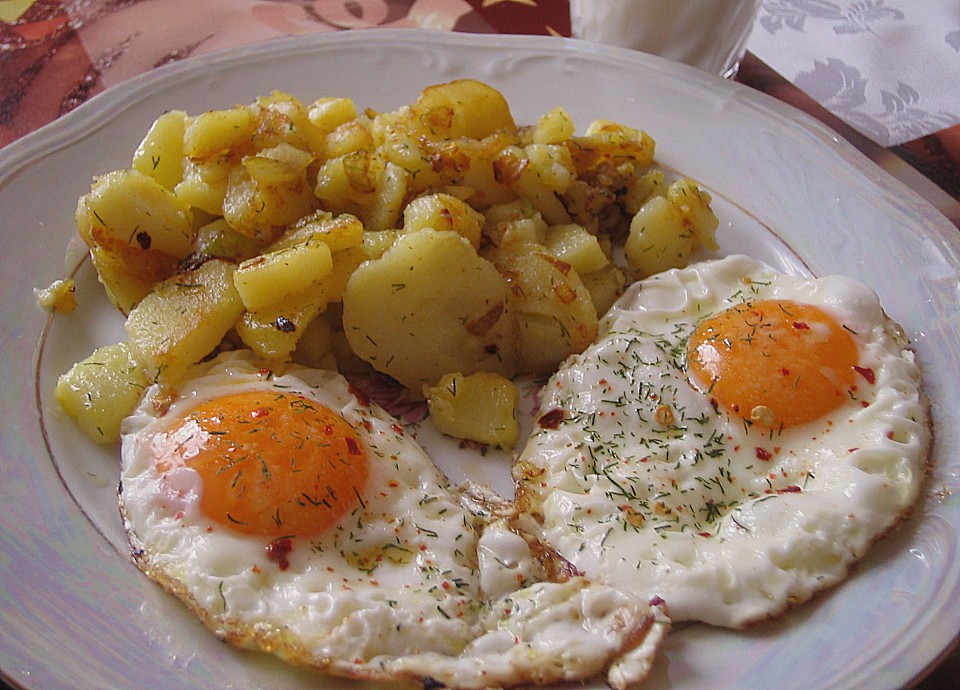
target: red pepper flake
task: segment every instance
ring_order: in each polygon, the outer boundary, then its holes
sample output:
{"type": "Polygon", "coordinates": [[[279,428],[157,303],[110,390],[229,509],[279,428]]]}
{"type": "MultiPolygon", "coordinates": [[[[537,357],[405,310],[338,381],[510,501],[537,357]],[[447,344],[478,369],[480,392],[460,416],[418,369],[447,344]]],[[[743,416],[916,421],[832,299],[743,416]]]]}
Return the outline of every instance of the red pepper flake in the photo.
{"type": "Polygon", "coordinates": [[[261,407],[254,410],[250,412],[252,418],[257,419],[263,417],[269,416],[270,412],[270,409],[265,407],[261,407]]]}
{"type": "Polygon", "coordinates": [[[797,321],[792,324],[794,329],[801,330],[809,330],[810,326],[805,322],[801,322],[797,321]]]}
{"type": "Polygon", "coordinates": [[[699,532],[698,535],[699,536],[707,538],[712,538],[713,536],[711,533],[707,532],[699,532]]]}
{"type": "Polygon", "coordinates": [[[544,429],[557,429],[564,418],[564,410],[560,408],[555,408],[542,415],[539,420],[539,426],[544,429]]]}
{"type": "Polygon", "coordinates": [[[771,452],[761,447],[756,447],[755,452],[756,457],[760,460],[767,461],[771,460],[773,456],[771,452]]]}
{"type": "Polygon", "coordinates": [[[875,371],[871,368],[858,366],[854,365],[853,367],[855,371],[863,377],[869,384],[874,384],[876,380],[875,371]]]}
{"type": "Polygon", "coordinates": [[[348,387],[349,392],[363,405],[369,405],[371,401],[370,397],[365,393],[351,383],[348,387]]]}
{"type": "Polygon", "coordinates": [[[777,494],[792,493],[797,493],[801,492],[801,487],[794,485],[790,485],[776,491],[777,494]]]}
{"type": "Polygon", "coordinates": [[[282,537],[268,543],[266,550],[268,559],[276,562],[281,571],[287,570],[289,566],[289,556],[293,547],[292,539],[288,537],[282,537]]]}
{"type": "Polygon", "coordinates": [[[790,370],[786,368],[781,368],[780,372],[782,376],[786,377],[791,375],[790,374],[790,370]]]}
{"type": "Polygon", "coordinates": [[[344,438],[349,454],[353,456],[358,456],[362,454],[362,450],[357,440],[352,437],[348,436],[344,438]]]}

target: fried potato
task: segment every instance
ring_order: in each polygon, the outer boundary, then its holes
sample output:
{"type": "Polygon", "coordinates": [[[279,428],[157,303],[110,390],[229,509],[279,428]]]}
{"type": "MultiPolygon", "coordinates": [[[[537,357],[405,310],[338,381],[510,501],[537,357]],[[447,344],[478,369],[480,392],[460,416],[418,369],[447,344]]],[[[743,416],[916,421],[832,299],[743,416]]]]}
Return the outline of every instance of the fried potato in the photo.
{"type": "Polygon", "coordinates": [[[606,267],[609,261],[596,236],[586,231],[583,227],[576,224],[551,225],[547,230],[544,244],[551,254],[572,266],[581,277],[586,274],[596,272],[606,267]]]}
{"type": "Polygon", "coordinates": [[[519,391],[512,381],[497,374],[480,372],[467,376],[457,372],[444,375],[435,386],[426,386],[424,392],[433,424],[440,432],[457,438],[464,439],[511,450],[518,440],[520,428],[518,419],[519,391]]]}
{"type": "Polygon", "coordinates": [[[104,238],[145,250],[152,249],[176,258],[182,258],[190,253],[195,235],[190,208],[153,178],[138,171],[130,169],[111,172],[96,178],[89,193],[80,198],[76,214],[79,233],[86,240],[98,231],[102,231],[104,238]]]}
{"type": "Polygon", "coordinates": [[[145,389],[150,383],[143,369],[133,356],[127,343],[118,343],[97,348],[91,355],[77,363],[67,372],[59,377],[56,389],[57,400],[65,411],[74,418],[82,430],[97,443],[110,444],[118,441],[122,419],[133,411],[145,389]]]}
{"type": "Polygon", "coordinates": [[[219,347],[225,336],[269,360],[333,363],[351,370],[373,366],[417,394],[428,393],[457,434],[500,445],[509,443],[490,430],[510,427],[490,409],[476,409],[474,399],[447,400],[437,387],[442,381],[495,390],[501,377],[548,372],[594,339],[599,319],[633,278],[686,262],[696,247],[714,249],[717,224],[709,195],[688,179],[671,182],[654,163],[654,141],[641,129],[597,119],[578,137],[572,118],[562,106],[549,110],[531,126],[518,127],[503,94],[483,82],[465,79],[426,87],[414,102],[386,112],[359,109],[349,97],[324,97],[307,104],[278,90],[249,104],[194,115],[175,110],[159,116],[134,153],[130,168],[98,177],[77,205],[77,224],[108,297],[127,318],[129,350],[149,379],[175,380],[185,368],[219,347]],[[464,420],[483,411],[500,420],[464,420]]]}
{"type": "Polygon", "coordinates": [[[484,220],[484,216],[463,201],[449,194],[439,193],[415,198],[403,210],[403,230],[408,231],[415,231],[429,228],[438,231],[451,230],[465,237],[475,249],[479,249],[484,220]]]}
{"type": "Polygon", "coordinates": [[[133,355],[151,380],[176,381],[188,367],[202,359],[218,347],[226,334],[244,311],[243,303],[234,285],[232,264],[219,260],[211,260],[194,270],[182,273],[160,284],[131,311],[126,320],[125,328],[133,355]]]}
{"type": "Polygon", "coordinates": [[[515,339],[516,325],[510,305],[510,292],[506,281],[493,265],[480,257],[467,240],[456,232],[425,229],[403,234],[379,259],[365,262],[350,277],[343,295],[343,323],[345,334],[354,352],[378,370],[391,376],[413,391],[420,391],[423,384],[434,385],[445,373],[458,372],[469,374],[484,370],[512,377],[516,364],[515,339]]]}
{"type": "Polygon", "coordinates": [[[500,130],[513,131],[517,128],[506,100],[500,92],[485,83],[469,79],[462,79],[425,88],[416,103],[421,115],[421,121],[426,124],[432,135],[447,138],[467,137],[479,140],[500,130]]]}
{"type": "Polygon", "coordinates": [[[564,359],[571,354],[580,352],[596,338],[598,327],[598,317],[590,294],[572,266],[553,255],[542,245],[526,241],[506,242],[486,254],[510,285],[513,307],[516,311],[519,327],[519,370],[524,373],[540,373],[552,371],[564,359]]]}
{"type": "Polygon", "coordinates": [[[154,178],[165,188],[172,191],[183,177],[184,163],[184,136],[188,114],[180,110],[172,110],[158,117],[148,131],[134,153],[131,168],[154,178]]]}
{"type": "Polygon", "coordinates": [[[183,142],[183,154],[194,161],[205,161],[223,154],[244,154],[252,151],[252,138],[257,126],[256,116],[250,108],[239,106],[225,110],[211,110],[189,119],[186,125],[183,142]]]}
{"type": "Polygon", "coordinates": [[[693,230],[685,224],[683,215],[677,205],[665,197],[654,197],[646,201],[631,221],[630,232],[624,247],[625,256],[631,269],[637,272],[642,278],[664,270],[685,266],[694,247],[695,237],[693,230]]]}

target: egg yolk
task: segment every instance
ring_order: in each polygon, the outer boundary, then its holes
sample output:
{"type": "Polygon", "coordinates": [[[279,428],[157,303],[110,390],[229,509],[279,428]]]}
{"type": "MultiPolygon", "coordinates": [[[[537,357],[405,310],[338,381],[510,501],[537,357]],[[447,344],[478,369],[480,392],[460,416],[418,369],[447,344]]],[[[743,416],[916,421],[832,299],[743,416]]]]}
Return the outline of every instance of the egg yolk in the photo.
{"type": "Polygon", "coordinates": [[[250,391],[217,398],[196,407],[171,430],[154,438],[153,451],[160,472],[179,466],[192,467],[202,478],[200,509],[213,521],[240,532],[269,537],[312,535],[326,529],[359,504],[369,472],[366,448],[352,426],[333,410],[300,395],[269,391],[250,391]]]}
{"type": "Polygon", "coordinates": [[[689,340],[687,354],[688,369],[698,387],[725,409],[761,426],[775,428],[799,425],[818,419],[841,406],[848,399],[858,361],[858,349],[853,337],[828,314],[816,306],[789,301],[764,300],[731,307],[701,322],[689,340]]]}

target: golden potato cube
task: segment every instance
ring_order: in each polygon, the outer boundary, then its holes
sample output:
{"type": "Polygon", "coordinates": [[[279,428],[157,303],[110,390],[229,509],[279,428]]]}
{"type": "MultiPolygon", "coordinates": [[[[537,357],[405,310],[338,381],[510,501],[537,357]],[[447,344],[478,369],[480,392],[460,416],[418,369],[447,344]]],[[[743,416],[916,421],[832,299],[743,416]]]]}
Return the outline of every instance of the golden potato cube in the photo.
{"type": "Polygon", "coordinates": [[[579,175],[601,165],[609,163],[617,164],[630,163],[639,168],[645,168],[654,162],[655,141],[642,131],[616,123],[604,120],[592,122],[584,137],[572,137],[564,143],[570,151],[579,175]]]}
{"type": "Polygon", "coordinates": [[[679,209],[685,220],[693,229],[697,243],[712,251],[716,251],[718,247],[715,237],[715,233],[720,222],[710,207],[712,199],[709,193],[700,189],[696,183],[688,179],[681,179],[670,184],[667,190],[667,196],[679,209]]]}
{"type": "Polygon", "coordinates": [[[594,340],[598,331],[598,319],[590,294],[571,265],[554,257],[541,245],[523,242],[511,243],[492,249],[487,255],[510,284],[513,308],[518,312],[521,331],[520,338],[520,374],[552,371],[567,355],[580,352],[594,340]],[[525,320],[528,316],[535,317],[527,328],[534,336],[541,333],[549,342],[538,342],[535,337],[525,337],[523,332],[525,320]]]}
{"type": "Polygon", "coordinates": [[[455,372],[443,376],[435,386],[427,386],[424,391],[433,425],[441,432],[453,437],[482,443],[506,449],[513,448],[519,436],[519,425],[517,409],[519,404],[519,391],[512,381],[497,374],[482,371],[468,376],[455,372]]]}
{"type": "Polygon", "coordinates": [[[527,200],[541,214],[548,224],[556,224],[571,223],[571,217],[553,189],[541,180],[537,170],[526,156],[526,152],[518,147],[506,147],[493,163],[498,182],[510,186],[517,195],[527,200]]]}
{"type": "MultiPolygon", "coordinates": [[[[267,159],[284,163],[286,167],[277,169],[282,176],[274,181],[279,184],[285,182],[291,173],[286,170],[303,173],[315,159],[315,155],[282,141],[274,147],[261,149],[257,156],[244,160],[244,165],[249,160],[255,162],[261,159],[267,159]]],[[[259,180],[263,183],[269,183],[270,181],[260,176],[259,180]]]]}
{"type": "Polygon", "coordinates": [[[362,205],[372,201],[384,163],[367,151],[359,151],[325,161],[318,171],[314,193],[321,203],[322,207],[331,212],[351,212],[358,209],[357,205],[362,205]]]}
{"type": "Polygon", "coordinates": [[[407,171],[413,177],[414,189],[418,191],[439,186],[441,182],[440,172],[434,169],[428,143],[423,141],[418,133],[408,129],[408,121],[398,112],[378,113],[372,120],[371,129],[378,155],[386,161],[391,162],[407,171]]]}
{"type": "Polygon", "coordinates": [[[332,255],[330,249],[324,242],[312,239],[290,246],[268,252],[242,262],[233,274],[236,288],[246,309],[250,311],[257,311],[278,303],[286,297],[300,292],[315,284],[332,270],[332,255]]]}
{"type": "Polygon", "coordinates": [[[153,178],[134,170],[118,170],[96,178],[89,193],[81,197],[77,210],[77,222],[80,233],[92,232],[91,227],[99,226],[111,237],[128,245],[142,249],[153,249],[181,259],[190,253],[195,234],[190,210],[182,201],[153,178]]]}
{"type": "Polygon", "coordinates": [[[211,260],[194,270],[180,274],[160,284],[131,311],[125,324],[133,355],[144,367],[148,377],[173,382],[180,378],[187,368],[209,354],[216,348],[244,311],[244,307],[233,281],[234,266],[226,261],[211,260]]]}
{"type": "Polygon", "coordinates": [[[609,262],[596,236],[586,231],[582,226],[575,224],[565,224],[550,226],[546,232],[545,245],[549,252],[561,260],[571,265],[581,276],[603,269],[609,262]]]}
{"type": "Polygon", "coordinates": [[[343,97],[324,97],[316,100],[308,109],[308,115],[310,122],[324,134],[328,134],[338,127],[356,118],[357,114],[356,106],[351,99],[343,97]]]}
{"type": "Polygon", "coordinates": [[[243,343],[261,358],[273,360],[286,360],[295,349],[306,328],[328,303],[327,289],[319,285],[312,285],[299,294],[289,296],[284,302],[256,312],[244,312],[236,323],[236,330],[243,343]]]}
{"type": "Polygon", "coordinates": [[[132,164],[132,168],[157,180],[165,188],[172,191],[183,177],[184,159],[183,146],[187,115],[184,111],[174,110],[163,114],[156,119],[134,153],[132,164]]]}
{"type": "Polygon", "coordinates": [[[573,120],[567,111],[562,107],[555,107],[540,117],[535,126],[532,138],[534,144],[558,144],[572,137],[576,131],[573,120]]]}
{"type": "Polygon", "coordinates": [[[385,162],[376,183],[375,193],[372,201],[362,211],[364,225],[367,230],[378,231],[396,228],[399,222],[412,174],[402,168],[390,162],[385,162]]]}
{"type": "Polygon", "coordinates": [[[296,98],[289,94],[275,90],[270,96],[258,98],[254,107],[256,126],[251,142],[254,150],[261,151],[285,144],[306,152],[323,153],[324,133],[316,127],[310,119],[307,108],[296,98]]]}
{"type": "Polygon", "coordinates": [[[117,343],[97,348],[91,355],[77,363],[67,372],[59,377],[56,389],[56,397],[63,409],[76,420],[81,429],[97,443],[110,444],[119,440],[121,421],[133,411],[150,382],[130,352],[130,346],[126,343],[117,343]]]}
{"type": "Polygon", "coordinates": [[[507,102],[501,93],[487,84],[472,79],[463,79],[427,87],[419,96],[416,105],[422,112],[421,120],[431,133],[444,138],[466,137],[480,139],[501,130],[516,131],[516,126],[507,102]]]}
{"type": "Polygon", "coordinates": [[[653,197],[644,204],[631,221],[629,234],[624,245],[624,251],[628,266],[643,278],[668,269],[686,266],[694,246],[695,236],[677,205],[665,197],[653,197]]]}
{"type": "Polygon", "coordinates": [[[558,145],[532,144],[524,147],[524,152],[530,163],[531,169],[542,184],[553,192],[562,194],[567,191],[576,178],[576,172],[570,151],[566,147],[558,145]]]}
{"type": "Polygon", "coordinates": [[[108,299],[121,313],[127,314],[147,295],[151,292],[156,282],[147,274],[139,270],[137,264],[127,262],[122,256],[109,252],[99,246],[95,246],[90,249],[91,261],[97,273],[99,282],[103,285],[108,299]]]}
{"type": "Polygon", "coordinates": [[[328,321],[323,318],[315,318],[307,325],[297,343],[296,348],[292,355],[293,361],[305,366],[321,369],[336,369],[337,365],[334,348],[334,335],[328,321]]]}
{"type": "Polygon", "coordinates": [[[234,167],[231,171],[223,204],[223,216],[233,230],[267,241],[274,239],[283,229],[314,210],[315,199],[306,180],[305,171],[298,169],[287,162],[261,156],[246,157],[241,165],[234,167]]]}
{"type": "Polygon", "coordinates": [[[263,245],[255,239],[232,230],[223,218],[219,218],[198,228],[195,244],[195,250],[193,255],[201,260],[212,258],[222,258],[240,262],[258,255],[261,251],[263,245]]]}
{"type": "Polygon", "coordinates": [[[57,279],[45,288],[34,288],[34,294],[40,307],[46,310],[61,313],[68,313],[74,311],[77,306],[75,282],[73,278],[57,279]]]}
{"type": "Polygon", "coordinates": [[[604,268],[596,272],[579,274],[584,285],[589,292],[598,317],[604,315],[622,294],[626,285],[626,279],[623,273],[618,267],[611,263],[604,268]]]}
{"type": "Polygon", "coordinates": [[[369,121],[361,119],[354,119],[340,125],[324,137],[324,150],[327,157],[332,158],[341,156],[361,150],[371,150],[374,146],[374,141],[369,121]]]}
{"type": "Polygon", "coordinates": [[[223,206],[231,171],[236,164],[225,158],[215,158],[203,161],[187,160],[180,181],[173,189],[175,196],[187,205],[216,216],[223,214],[223,206]]]}
{"type": "Polygon", "coordinates": [[[286,248],[310,240],[316,240],[321,241],[328,246],[332,253],[362,244],[364,240],[364,226],[358,218],[350,214],[341,214],[334,217],[331,213],[324,211],[318,211],[300,219],[289,228],[281,237],[270,246],[271,250],[286,248]]]}
{"type": "Polygon", "coordinates": [[[331,303],[341,300],[347,283],[354,270],[364,261],[379,257],[389,245],[384,233],[365,233],[364,244],[334,253],[332,269],[322,278],[302,291],[259,310],[245,312],[237,323],[236,330],[244,344],[260,356],[268,359],[281,360],[289,358],[320,313],[331,303]]]}
{"type": "Polygon", "coordinates": [[[206,112],[189,119],[184,132],[183,153],[192,160],[203,161],[216,157],[224,153],[248,153],[252,148],[252,139],[257,127],[256,115],[249,107],[238,106],[227,110],[214,110],[206,112]]]}
{"type": "Polygon", "coordinates": [[[403,230],[408,231],[415,231],[427,228],[440,231],[454,231],[466,238],[475,249],[479,248],[484,221],[484,216],[464,202],[450,194],[436,193],[415,198],[403,210],[403,230]]]}
{"type": "Polygon", "coordinates": [[[512,377],[516,359],[515,343],[516,326],[510,306],[510,292],[506,281],[490,263],[480,257],[466,239],[452,231],[421,230],[402,234],[379,259],[364,262],[351,275],[343,295],[343,323],[345,334],[354,352],[378,370],[394,378],[411,390],[419,393],[423,384],[434,384],[444,374],[457,371],[469,374],[484,370],[512,377]]]}
{"type": "Polygon", "coordinates": [[[637,213],[644,203],[653,196],[660,192],[665,180],[665,173],[661,170],[651,169],[637,175],[628,180],[626,189],[621,198],[625,212],[632,216],[637,213]]]}
{"type": "Polygon", "coordinates": [[[565,359],[578,351],[570,342],[569,334],[561,320],[553,315],[537,313],[518,313],[518,347],[519,351],[518,374],[548,374],[556,370],[565,359]]]}

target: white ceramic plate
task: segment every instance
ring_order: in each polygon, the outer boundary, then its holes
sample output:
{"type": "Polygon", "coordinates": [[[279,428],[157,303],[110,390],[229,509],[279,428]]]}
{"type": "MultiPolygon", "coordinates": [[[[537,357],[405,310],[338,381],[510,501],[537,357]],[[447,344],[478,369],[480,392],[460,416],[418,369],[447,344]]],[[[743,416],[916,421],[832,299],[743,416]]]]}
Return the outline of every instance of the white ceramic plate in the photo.
{"type": "MultiPolygon", "coordinates": [[[[240,652],[218,642],[175,601],[141,576],[127,557],[115,504],[116,454],[86,441],[59,410],[51,395],[56,376],[97,346],[122,338],[121,319],[104,301],[88,264],[79,270],[81,310],[50,321],[35,305],[32,290],[75,270],[81,256],[72,222],[76,197],[88,190],[92,175],[127,166],[137,143],[155,117],[171,107],[195,112],[247,102],[276,88],[308,100],[321,95],[351,95],[360,106],[387,110],[412,101],[425,85],[465,76],[483,79],[506,94],[518,122],[529,123],[558,103],[567,108],[581,129],[599,116],[643,128],[656,137],[660,161],[698,179],[715,194],[723,252],[745,251],[789,272],[845,273],[871,284],[914,341],[937,423],[936,469],[916,516],[874,548],[847,583],[782,619],[742,634],[691,625],[673,633],[647,686],[658,688],[898,688],[922,672],[957,634],[960,617],[960,280],[960,233],[939,214],[831,133],[799,113],[749,89],[643,55],[556,39],[415,32],[399,30],[303,37],[207,56],[167,66],[110,90],[62,119],[0,152],[0,236],[5,246],[0,274],[0,382],[3,406],[0,446],[0,654],[3,677],[26,688],[294,688],[331,685],[331,680],[285,667],[264,655],[240,652]]],[[[456,465],[445,455],[438,460],[455,480],[468,473],[508,491],[504,461],[456,465]]]]}

